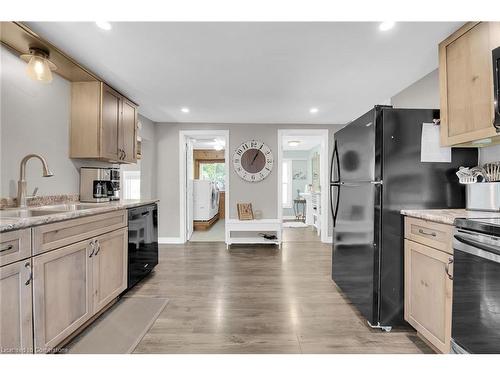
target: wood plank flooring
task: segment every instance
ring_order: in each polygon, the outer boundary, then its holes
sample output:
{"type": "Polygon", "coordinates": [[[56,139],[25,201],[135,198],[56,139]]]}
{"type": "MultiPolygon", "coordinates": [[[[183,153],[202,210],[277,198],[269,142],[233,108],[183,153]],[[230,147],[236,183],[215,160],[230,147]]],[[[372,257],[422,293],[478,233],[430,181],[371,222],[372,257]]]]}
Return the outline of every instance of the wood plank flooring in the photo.
{"type": "Polygon", "coordinates": [[[397,330],[387,333],[370,329],[361,317],[336,288],[330,277],[331,253],[330,246],[317,242],[285,242],[281,251],[277,247],[263,246],[234,246],[227,252],[224,243],[190,243],[186,245],[162,245],[160,249],[160,262],[153,274],[132,290],[130,294],[148,296],[162,296],[170,299],[169,304],[136,348],[135,353],[425,353],[432,352],[410,329],[397,330]]]}

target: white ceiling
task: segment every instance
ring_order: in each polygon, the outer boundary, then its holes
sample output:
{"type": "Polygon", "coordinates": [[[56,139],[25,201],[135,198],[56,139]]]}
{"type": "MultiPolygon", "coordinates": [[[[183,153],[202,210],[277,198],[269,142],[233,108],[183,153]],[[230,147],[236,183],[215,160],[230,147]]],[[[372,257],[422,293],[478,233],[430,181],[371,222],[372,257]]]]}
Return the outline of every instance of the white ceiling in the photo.
{"type": "Polygon", "coordinates": [[[215,146],[218,145],[225,147],[225,138],[223,137],[215,136],[209,137],[211,136],[194,136],[190,138],[194,139],[193,140],[193,149],[215,149],[215,146]]]}
{"type": "Polygon", "coordinates": [[[308,151],[317,146],[321,145],[322,138],[318,136],[282,136],[282,146],[283,150],[288,151],[308,151]],[[300,141],[299,146],[291,146],[287,143],[290,141],[300,141]]]}
{"type": "Polygon", "coordinates": [[[364,22],[294,23],[230,23],[114,22],[110,31],[101,30],[92,22],[29,22],[30,27],[140,104],[140,113],[156,122],[263,123],[346,123],[376,104],[386,103],[390,97],[436,68],[438,64],[437,44],[462,24],[460,23],[397,23],[393,30],[380,32],[377,23],[364,22]],[[191,111],[187,114],[180,111],[181,107],[188,107],[191,111]],[[308,113],[312,106],[320,110],[315,114],[308,113]]]}

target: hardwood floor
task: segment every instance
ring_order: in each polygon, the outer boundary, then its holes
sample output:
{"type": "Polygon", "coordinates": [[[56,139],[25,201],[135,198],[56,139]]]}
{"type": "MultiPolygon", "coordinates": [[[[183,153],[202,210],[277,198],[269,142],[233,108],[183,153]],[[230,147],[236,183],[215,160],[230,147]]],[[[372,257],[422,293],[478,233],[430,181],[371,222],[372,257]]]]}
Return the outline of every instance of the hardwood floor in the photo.
{"type": "Polygon", "coordinates": [[[234,246],[227,252],[224,243],[191,243],[187,245],[163,245],[160,249],[160,262],[153,274],[129,293],[136,295],[168,297],[171,301],[134,351],[138,353],[419,353],[432,351],[410,330],[394,330],[388,333],[370,329],[356,311],[339,292],[330,278],[331,253],[330,246],[317,242],[285,242],[281,251],[277,247],[261,246],[234,246]]]}
{"type": "Polygon", "coordinates": [[[282,234],[283,242],[320,242],[321,240],[320,236],[318,236],[315,228],[310,226],[303,228],[283,228],[282,234]]]}

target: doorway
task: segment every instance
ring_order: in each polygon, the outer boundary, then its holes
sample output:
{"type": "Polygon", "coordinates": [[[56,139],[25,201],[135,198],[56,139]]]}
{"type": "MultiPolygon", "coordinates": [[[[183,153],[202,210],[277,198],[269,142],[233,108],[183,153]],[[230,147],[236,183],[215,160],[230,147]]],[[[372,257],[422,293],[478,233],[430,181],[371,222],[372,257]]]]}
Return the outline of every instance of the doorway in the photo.
{"type": "Polygon", "coordinates": [[[226,202],[228,198],[228,189],[229,185],[227,156],[228,142],[228,131],[180,131],[180,155],[181,167],[180,190],[181,212],[180,218],[181,242],[225,242],[225,219],[227,215],[226,202]]]}
{"type": "Polygon", "coordinates": [[[303,130],[285,129],[278,132],[278,163],[279,167],[278,180],[278,186],[280,202],[278,206],[278,216],[282,222],[284,242],[328,242],[327,180],[328,176],[327,160],[328,152],[328,129],[303,130]]]}

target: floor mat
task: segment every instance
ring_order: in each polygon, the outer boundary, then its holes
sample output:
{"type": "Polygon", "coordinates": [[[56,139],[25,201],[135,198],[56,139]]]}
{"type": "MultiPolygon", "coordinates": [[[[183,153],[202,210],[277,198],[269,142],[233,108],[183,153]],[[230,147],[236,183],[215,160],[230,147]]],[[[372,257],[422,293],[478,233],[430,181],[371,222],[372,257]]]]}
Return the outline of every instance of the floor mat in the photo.
{"type": "Polygon", "coordinates": [[[68,354],[124,354],[131,353],[135,348],[166,306],[169,300],[165,298],[141,297],[123,297],[114,305],[85,330],[67,345],[64,352],[68,354]]]}

